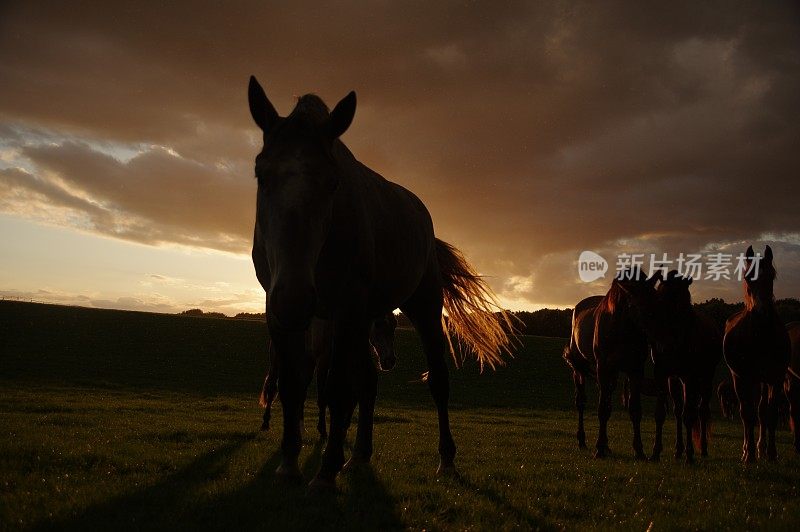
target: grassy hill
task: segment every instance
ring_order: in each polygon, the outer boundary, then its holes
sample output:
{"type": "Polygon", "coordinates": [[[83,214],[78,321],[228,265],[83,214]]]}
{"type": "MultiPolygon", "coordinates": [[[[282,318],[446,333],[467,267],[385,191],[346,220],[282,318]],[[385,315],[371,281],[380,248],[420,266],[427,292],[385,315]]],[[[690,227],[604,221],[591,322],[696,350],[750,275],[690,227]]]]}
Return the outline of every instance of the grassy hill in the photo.
{"type": "MultiPolygon", "coordinates": [[[[436,479],[433,474],[438,460],[435,416],[427,388],[418,378],[425,369],[419,343],[413,330],[397,331],[398,367],[380,376],[373,467],[342,476],[336,496],[307,499],[303,487],[277,483],[272,474],[279,460],[279,432],[259,433],[260,413],[256,400],[266,368],[266,326],[260,322],[185,317],[0,301],[0,425],[6,436],[0,442],[0,529],[60,528],[73,529],[261,528],[276,529],[479,529],[604,527],[629,529],[692,528],[792,528],[800,519],[800,460],[790,452],[788,431],[779,432],[780,463],[744,467],[738,463],[741,442],[739,424],[720,420],[715,425],[710,458],[690,467],[672,460],[668,451],[657,465],[632,460],[629,421],[616,402],[610,430],[614,458],[599,462],[575,446],[571,377],[560,358],[564,339],[524,336],[521,349],[507,367],[480,375],[474,362],[452,373],[452,424],[458,449],[459,479],[436,479]]],[[[322,449],[309,422],[301,462],[307,480],[315,473],[322,449]]],[[[652,416],[647,402],[644,423],[646,447],[652,440],[652,416]]],[[[587,417],[590,441],[597,433],[591,404],[587,417]]],[[[670,450],[674,425],[668,419],[665,443],[670,450]]],[[[312,391],[305,419],[314,419],[312,391]]],[[[274,426],[280,427],[279,407],[274,426]]]]}

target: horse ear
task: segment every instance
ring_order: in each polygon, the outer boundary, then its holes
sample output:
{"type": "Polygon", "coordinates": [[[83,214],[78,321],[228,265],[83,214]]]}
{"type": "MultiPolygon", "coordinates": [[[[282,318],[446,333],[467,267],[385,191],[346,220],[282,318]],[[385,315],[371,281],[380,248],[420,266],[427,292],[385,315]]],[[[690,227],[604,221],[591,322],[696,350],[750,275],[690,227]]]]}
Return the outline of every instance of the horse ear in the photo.
{"type": "Polygon", "coordinates": [[[658,281],[663,281],[663,278],[662,271],[660,270],[656,272],[645,282],[651,286],[655,286],[658,281]]]}
{"type": "Polygon", "coordinates": [[[670,281],[676,278],[677,277],[679,272],[676,270],[670,270],[667,276],[667,280],[670,281]]]}
{"type": "Polygon", "coordinates": [[[356,108],[356,93],[352,90],[348,95],[343,98],[335,107],[331,113],[329,126],[331,138],[338,138],[348,129],[352,122],[356,108]]]}
{"type": "Polygon", "coordinates": [[[744,255],[748,258],[753,258],[754,256],[754,252],[752,246],[749,246],[746,251],[744,255]]]}
{"type": "Polygon", "coordinates": [[[268,99],[263,89],[254,76],[250,76],[248,91],[248,98],[251,115],[255,122],[266,134],[277,121],[279,116],[274,107],[268,99]]]}
{"type": "Polygon", "coordinates": [[[685,277],[685,280],[687,287],[691,285],[693,282],[693,278],[691,277],[685,277]]]}
{"type": "Polygon", "coordinates": [[[765,251],[765,255],[764,257],[766,261],[771,262],[773,259],[773,253],[771,247],[767,244],[765,251]]]}

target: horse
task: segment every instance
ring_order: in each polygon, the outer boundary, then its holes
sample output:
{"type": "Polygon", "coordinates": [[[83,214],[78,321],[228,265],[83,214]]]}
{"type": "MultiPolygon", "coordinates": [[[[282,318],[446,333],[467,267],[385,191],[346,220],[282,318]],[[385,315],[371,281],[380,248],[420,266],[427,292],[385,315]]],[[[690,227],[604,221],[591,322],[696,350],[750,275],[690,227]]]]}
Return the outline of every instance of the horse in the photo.
{"type": "Polygon", "coordinates": [[[800,453],[800,322],[795,321],[785,325],[789,335],[791,347],[791,356],[789,368],[787,370],[784,385],[785,394],[789,404],[790,426],[794,437],[793,442],[796,453],[800,453]]]}
{"type": "Polygon", "coordinates": [[[607,426],[611,411],[612,398],[620,370],[626,373],[630,381],[630,396],[628,402],[628,409],[633,428],[633,446],[636,459],[645,459],[640,433],[641,417],[641,392],[645,361],[648,354],[648,342],[643,330],[643,323],[652,311],[649,305],[653,298],[655,283],[662,277],[658,272],[649,279],[643,276],[640,270],[636,269],[631,272],[623,272],[614,279],[606,296],[593,296],[580,301],[573,310],[572,329],[569,344],[564,348],[563,358],[572,370],[575,387],[575,403],[578,413],[578,429],[576,434],[579,448],[585,449],[584,411],[586,402],[585,386],[587,377],[595,377],[599,387],[598,417],[600,424],[596,447],[595,457],[604,458],[610,454],[607,433],[607,426]]]}
{"type": "Polygon", "coordinates": [[[500,312],[495,294],[455,247],[435,237],[431,216],[422,201],[409,190],[389,181],[357,160],[340,139],[354,119],[357,101],[355,92],[350,92],[331,111],[319,97],[310,93],[299,98],[290,114],[281,118],[257,80],[251,76],[248,88],[249,113],[263,134],[263,145],[254,162],[258,185],[252,257],[258,280],[267,293],[267,322],[278,361],[278,383],[283,414],[282,457],[276,474],[285,478],[301,478],[297,460],[301,449],[300,418],[306,391],[304,372],[310,364],[304,346],[305,333],[314,317],[332,322],[333,335],[330,367],[325,389],[331,416],[329,435],[318,473],[309,485],[312,490],[334,489],[336,477],[344,465],[344,442],[354,408],[359,405],[358,425],[350,464],[368,463],[372,454],[372,431],[378,373],[368,351],[371,321],[399,307],[420,335],[429,370],[428,383],[438,414],[440,474],[454,474],[456,449],[449,423],[449,378],[445,354],[448,346],[457,366],[471,353],[482,367],[500,365],[511,351],[514,328],[508,312],[500,312]],[[463,348],[457,355],[451,337],[463,348]],[[449,318],[443,323],[443,308],[449,318]]]}
{"type": "MultiPolygon", "coordinates": [[[[322,320],[313,320],[305,341],[315,365],[309,373],[316,372],[318,419],[317,429],[322,441],[327,440],[326,415],[326,406],[324,388],[329,368],[332,337],[332,330],[329,323],[322,320]]],[[[372,325],[370,335],[370,343],[376,368],[383,371],[390,371],[396,363],[396,357],[394,349],[394,334],[397,324],[396,318],[392,312],[375,320],[372,325]]],[[[278,360],[274,349],[269,349],[269,367],[259,399],[259,405],[264,408],[260,430],[265,431],[269,430],[271,417],[271,406],[278,392],[278,360]]],[[[307,378],[309,383],[312,375],[308,374],[307,378]]]]}
{"type": "Polygon", "coordinates": [[[663,426],[666,415],[666,395],[668,390],[672,400],[676,425],[675,457],[679,458],[685,453],[686,462],[694,461],[693,434],[698,437],[701,456],[708,456],[708,436],[710,420],[710,406],[713,395],[713,380],[716,369],[722,357],[722,336],[712,320],[694,310],[689,289],[693,278],[681,276],[673,269],[658,286],[656,293],[659,315],[649,335],[651,339],[651,354],[654,365],[654,375],[659,392],[657,396],[655,412],[656,430],[651,461],[658,461],[663,447],[662,440],[663,426]],[[685,427],[686,439],[684,446],[681,423],[685,427]]]}
{"type": "Polygon", "coordinates": [[[743,449],[742,460],[747,464],[756,460],[756,445],[754,437],[754,428],[756,420],[756,401],[760,399],[757,412],[759,425],[758,456],[773,461],[777,459],[777,449],[775,443],[775,433],[777,422],[777,397],[783,386],[789,364],[791,349],[789,335],[776,310],[773,287],[776,276],[772,249],[767,245],[763,257],[756,258],[751,245],[745,252],[746,270],[743,275],[744,297],[745,308],[731,316],[726,322],[724,340],[724,354],[740,406],[740,413],[743,426],[743,449]]]}

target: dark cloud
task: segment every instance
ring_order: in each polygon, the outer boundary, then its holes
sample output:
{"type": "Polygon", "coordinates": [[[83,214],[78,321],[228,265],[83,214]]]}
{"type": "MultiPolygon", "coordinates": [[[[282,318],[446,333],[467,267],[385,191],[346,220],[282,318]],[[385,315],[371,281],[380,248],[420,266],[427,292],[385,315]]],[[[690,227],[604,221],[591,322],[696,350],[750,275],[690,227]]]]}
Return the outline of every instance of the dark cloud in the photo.
{"type": "MultiPolygon", "coordinates": [[[[238,251],[247,249],[253,206],[252,160],[259,140],[244,101],[247,76],[256,73],[279,110],[287,113],[295,95],[315,91],[332,104],[352,88],[360,93],[356,120],[344,139],[361,160],[422,196],[432,212],[438,233],[464,249],[499,290],[522,301],[565,305],[596,288],[578,283],[573,264],[582,249],[618,253],[630,241],[650,252],[689,252],[775,236],[785,257],[780,286],[795,287],[800,271],[793,270],[800,224],[796,206],[800,157],[800,10],[794,2],[675,2],[659,5],[637,2],[464,3],[460,2],[340,3],[335,6],[299,2],[278,6],[245,2],[223,7],[213,2],[144,7],[142,3],[89,3],[81,5],[6,3],[0,16],[0,121],[0,135],[32,168],[3,173],[3,199],[28,194],[86,214],[93,230],[147,243],[174,242],[238,251]],[[59,132],[66,140],[49,144],[9,130],[7,124],[59,132]],[[146,147],[126,163],[98,148],[102,141],[146,147]]],[[[726,298],[738,298],[738,286],[725,285],[726,298]]],[[[699,292],[716,295],[717,287],[710,285],[699,292]]]]}

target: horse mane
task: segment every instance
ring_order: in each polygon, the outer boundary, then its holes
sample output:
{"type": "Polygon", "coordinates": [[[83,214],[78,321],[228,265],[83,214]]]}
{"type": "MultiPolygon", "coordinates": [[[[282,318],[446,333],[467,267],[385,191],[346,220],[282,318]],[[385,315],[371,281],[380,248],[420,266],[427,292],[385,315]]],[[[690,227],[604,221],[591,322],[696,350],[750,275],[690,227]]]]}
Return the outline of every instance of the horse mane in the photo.
{"type": "Polygon", "coordinates": [[[287,118],[290,122],[295,121],[300,121],[310,123],[314,125],[318,125],[327,121],[330,115],[330,110],[321,98],[317,94],[310,93],[305,95],[298,97],[295,107],[287,118]]]}
{"type": "Polygon", "coordinates": [[[599,311],[614,314],[617,307],[621,302],[625,294],[616,280],[612,284],[609,290],[598,305],[599,311]]]}

